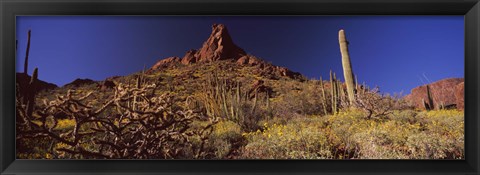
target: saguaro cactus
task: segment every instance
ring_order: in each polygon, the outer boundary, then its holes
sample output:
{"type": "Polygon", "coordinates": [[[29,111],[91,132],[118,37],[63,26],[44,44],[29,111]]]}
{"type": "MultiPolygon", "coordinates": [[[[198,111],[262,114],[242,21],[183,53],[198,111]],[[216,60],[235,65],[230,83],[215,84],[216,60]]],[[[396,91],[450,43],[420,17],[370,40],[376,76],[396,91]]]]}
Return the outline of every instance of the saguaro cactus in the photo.
{"type": "Polygon", "coordinates": [[[348,42],[346,38],[345,33],[343,29],[342,28],[339,32],[339,42],[342,59],[343,72],[344,74],[345,82],[347,86],[347,91],[350,104],[353,104],[355,99],[355,92],[354,75],[352,69],[350,58],[348,50],[348,42]]]}
{"type": "Polygon", "coordinates": [[[430,89],[428,85],[426,85],[426,90],[427,96],[428,102],[427,100],[428,104],[428,108],[425,109],[427,110],[433,110],[434,108],[434,104],[433,99],[431,94],[430,89]]]}
{"type": "Polygon", "coordinates": [[[28,61],[30,46],[31,30],[29,30],[28,33],[28,38],[26,52],[24,64],[24,73],[27,74],[28,68],[28,61]]]}
{"type": "Polygon", "coordinates": [[[24,89],[25,93],[24,97],[25,101],[25,104],[27,104],[27,116],[30,117],[32,116],[35,103],[35,96],[37,92],[38,71],[38,68],[35,68],[30,81],[27,86],[28,87],[24,89]]]}

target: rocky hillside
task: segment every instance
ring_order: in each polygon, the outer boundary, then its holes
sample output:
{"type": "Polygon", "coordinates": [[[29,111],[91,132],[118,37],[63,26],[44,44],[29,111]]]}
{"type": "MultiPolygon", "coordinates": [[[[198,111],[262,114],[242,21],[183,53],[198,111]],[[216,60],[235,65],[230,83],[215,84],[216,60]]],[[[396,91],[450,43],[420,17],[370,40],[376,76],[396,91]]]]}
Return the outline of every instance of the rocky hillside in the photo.
{"type": "Polygon", "coordinates": [[[301,82],[307,80],[304,76],[297,72],[292,71],[284,67],[276,66],[257,57],[249,54],[241,48],[235,44],[225,25],[221,24],[214,24],[210,35],[203,44],[201,48],[188,50],[183,57],[174,56],[162,59],[146,70],[125,76],[115,76],[107,78],[102,81],[95,81],[88,79],[77,79],[67,84],[51,93],[41,93],[40,98],[46,97],[51,98],[52,94],[61,94],[70,89],[74,89],[82,91],[89,91],[94,90],[102,92],[93,96],[98,99],[106,98],[114,94],[112,89],[121,83],[124,84],[130,84],[135,83],[137,78],[141,76],[147,84],[155,83],[160,85],[157,92],[167,92],[174,93],[177,98],[181,101],[189,96],[201,93],[203,87],[214,75],[224,79],[228,79],[228,84],[240,83],[244,91],[250,94],[256,89],[260,93],[267,93],[272,97],[277,96],[279,91],[285,91],[285,83],[296,84],[295,86],[301,86],[301,82]]]}
{"type": "MultiPolygon", "coordinates": [[[[197,93],[201,88],[202,84],[206,82],[212,74],[217,74],[232,81],[239,82],[243,85],[246,91],[259,88],[261,92],[268,92],[271,96],[275,96],[275,92],[281,91],[285,91],[285,82],[290,82],[298,85],[289,88],[297,89],[307,79],[299,73],[292,71],[287,68],[274,65],[255,56],[247,54],[247,52],[235,44],[225,25],[221,24],[213,24],[211,33],[200,49],[189,49],[182,57],[174,56],[161,59],[148,69],[131,75],[110,77],[102,81],[95,81],[88,79],[77,79],[59,89],[58,91],[64,91],[71,88],[75,89],[94,90],[101,90],[108,94],[106,90],[111,89],[120,83],[129,84],[135,82],[137,77],[141,74],[145,74],[145,80],[151,83],[156,82],[162,85],[159,90],[174,92],[181,98],[197,93]]],[[[424,109],[453,108],[464,109],[464,78],[448,78],[426,85],[419,86],[412,89],[410,94],[404,97],[408,103],[418,109],[424,109]]],[[[41,89],[53,89],[57,86],[41,81],[41,89]]],[[[17,73],[17,80],[22,82],[29,78],[17,73]]],[[[326,82],[324,87],[330,87],[330,83],[326,82]]],[[[342,82],[342,89],[347,89],[342,82]]]]}

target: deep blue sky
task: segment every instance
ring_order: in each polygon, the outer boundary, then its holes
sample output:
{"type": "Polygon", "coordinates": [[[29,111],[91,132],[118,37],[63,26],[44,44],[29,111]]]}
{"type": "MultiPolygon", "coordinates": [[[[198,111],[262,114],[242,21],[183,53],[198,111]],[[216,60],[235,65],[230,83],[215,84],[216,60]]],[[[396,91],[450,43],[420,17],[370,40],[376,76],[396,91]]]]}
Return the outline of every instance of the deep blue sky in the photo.
{"type": "Polygon", "coordinates": [[[211,24],[222,23],[226,25],[235,43],[249,53],[280,66],[284,66],[299,72],[311,78],[328,77],[330,68],[343,78],[338,40],[338,29],[345,29],[347,37],[350,43],[349,48],[354,72],[358,77],[359,82],[365,82],[372,87],[378,85],[381,91],[391,93],[403,91],[403,94],[408,94],[412,88],[428,82],[451,77],[464,77],[464,16],[299,16],[295,17],[279,16],[150,16],[22,16],[17,18],[17,34],[18,44],[17,67],[18,72],[23,71],[28,28],[32,30],[31,47],[29,61],[29,74],[35,67],[39,67],[39,78],[61,86],[78,78],[89,78],[95,80],[102,80],[113,75],[127,75],[141,70],[145,64],[148,68],[160,59],[171,56],[183,56],[188,49],[199,49],[211,32],[211,24]]]}

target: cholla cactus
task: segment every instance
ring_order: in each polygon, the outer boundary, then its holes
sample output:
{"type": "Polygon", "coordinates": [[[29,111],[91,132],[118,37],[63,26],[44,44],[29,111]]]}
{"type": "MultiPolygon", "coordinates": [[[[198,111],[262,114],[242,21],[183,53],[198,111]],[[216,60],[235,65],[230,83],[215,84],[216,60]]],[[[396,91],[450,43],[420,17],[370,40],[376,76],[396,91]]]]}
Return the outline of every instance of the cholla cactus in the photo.
{"type": "MultiPolygon", "coordinates": [[[[36,126],[26,130],[19,130],[17,139],[28,138],[42,138],[51,139],[53,143],[57,143],[64,146],[54,148],[56,157],[69,156],[63,158],[105,158],[126,159],[130,158],[141,159],[201,158],[209,155],[203,146],[212,130],[212,126],[217,120],[211,120],[205,127],[197,129],[190,129],[192,121],[200,116],[190,110],[174,105],[174,96],[169,94],[153,95],[147,92],[155,90],[156,84],[146,85],[139,87],[135,84],[119,84],[116,88],[114,94],[101,105],[93,105],[91,98],[93,92],[82,94],[70,89],[65,96],[58,96],[56,100],[50,101],[44,101],[44,108],[34,111],[37,117],[34,122],[26,117],[27,122],[36,126]],[[54,117],[59,113],[64,113],[68,120],[73,122],[73,129],[58,129],[59,118],[54,117]],[[199,138],[200,144],[193,143],[194,138],[199,138]],[[135,105],[128,105],[133,103],[136,98],[135,105]]],[[[22,108],[17,109],[21,111],[26,111],[22,108]]]]}

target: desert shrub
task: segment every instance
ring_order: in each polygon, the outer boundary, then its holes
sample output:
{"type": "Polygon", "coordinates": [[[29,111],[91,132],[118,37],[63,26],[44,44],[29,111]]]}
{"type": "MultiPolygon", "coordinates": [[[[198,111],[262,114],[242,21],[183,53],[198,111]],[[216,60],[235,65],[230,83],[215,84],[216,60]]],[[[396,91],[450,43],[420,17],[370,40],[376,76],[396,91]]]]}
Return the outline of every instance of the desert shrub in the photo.
{"type": "Polygon", "coordinates": [[[360,110],[349,110],[340,112],[334,115],[328,115],[325,119],[324,123],[325,131],[327,134],[328,142],[333,146],[332,151],[334,154],[334,158],[342,159],[355,157],[358,152],[359,147],[355,141],[353,135],[363,130],[376,124],[374,121],[369,121],[364,119],[363,116],[366,114],[360,110]]]}
{"type": "MultiPolygon", "coordinates": [[[[279,90],[279,94],[281,94],[273,103],[274,116],[281,117],[290,118],[295,116],[316,115],[322,115],[327,114],[323,107],[328,105],[329,100],[325,101],[322,96],[321,90],[321,86],[315,81],[302,82],[290,81],[282,81],[282,86],[279,90]]],[[[325,99],[329,99],[328,95],[325,99]]]]}
{"type": "Polygon", "coordinates": [[[376,89],[364,91],[355,95],[355,102],[354,106],[365,111],[366,115],[365,118],[369,119],[372,118],[386,118],[390,114],[393,112],[394,108],[397,104],[395,98],[388,95],[386,95],[380,94],[378,88],[374,88],[376,89]]]}
{"type": "Polygon", "coordinates": [[[418,155],[423,155],[420,157],[437,158],[447,158],[449,159],[464,158],[464,112],[457,110],[435,110],[431,111],[424,111],[419,113],[419,123],[424,126],[422,128],[424,134],[411,138],[410,146],[413,154],[414,150],[420,150],[420,152],[416,151],[414,152],[418,155]],[[415,144],[422,139],[416,139],[426,135],[436,140],[423,141],[418,144],[415,144]]]}
{"type": "Polygon", "coordinates": [[[336,115],[327,116],[325,123],[325,127],[329,144],[333,145],[333,153],[338,158],[338,151],[343,152],[341,157],[345,158],[366,159],[450,159],[461,158],[464,156],[463,114],[461,111],[453,110],[446,110],[422,112],[417,112],[409,110],[405,111],[394,111],[391,115],[390,119],[376,120],[372,120],[361,117],[365,115],[364,111],[352,110],[351,111],[341,112],[336,115]]]}
{"type": "Polygon", "coordinates": [[[220,122],[214,125],[213,133],[211,134],[210,139],[211,146],[214,147],[215,157],[216,158],[222,159],[226,158],[235,151],[237,151],[238,147],[242,145],[243,144],[243,140],[241,128],[239,125],[231,121],[220,121],[220,122]]]}
{"type": "Polygon", "coordinates": [[[317,122],[293,121],[286,125],[280,125],[274,124],[270,126],[268,124],[264,124],[262,131],[258,130],[254,132],[244,133],[244,137],[248,140],[248,143],[242,150],[241,158],[254,159],[325,159],[331,157],[332,154],[327,143],[327,138],[318,125],[321,123],[317,122]]]}
{"type": "Polygon", "coordinates": [[[390,119],[395,120],[402,123],[407,123],[414,124],[419,122],[418,112],[413,110],[394,110],[391,115],[390,119]]]}
{"type": "Polygon", "coordinates": [[[434,159],[445,158],[446,154],[442,147],[446,146],[441,144],[445,142],[440,140],[443,138],[441,136],[435,133],[431,134],[428,134],[424,132],[420,132],[420,133],[415,134],[408,137],[407,143],[406,145],[412,157],[418,159],[434,159]]]}
{"type": "Polygon", "coordinates": [[[407,151],[405,145],[409,136],[418,132],[419,125],[411,125],[408,123],[402,123],[394,121],[378,122],[370,120],[368,122],[373,123],[363,128],[359,129],[358,133],[354,134],[354,141],[358,147],[358,153],[356,158],[365,159],[403,159],[408,158],[407,151]]]}

